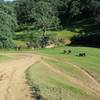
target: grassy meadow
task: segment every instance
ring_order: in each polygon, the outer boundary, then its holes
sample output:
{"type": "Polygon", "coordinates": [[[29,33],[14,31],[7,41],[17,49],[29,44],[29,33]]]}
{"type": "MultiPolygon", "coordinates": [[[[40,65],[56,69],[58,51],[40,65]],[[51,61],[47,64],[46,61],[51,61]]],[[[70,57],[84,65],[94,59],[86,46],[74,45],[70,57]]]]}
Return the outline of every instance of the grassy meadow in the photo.
{"type": "Polygon", "coordinates": [[[92,91],[88,90],[88,88],[94,87],[93,84],[94,84],[91,80],[84,72],[87,73],[97,81],[99,82],[100,80],[100,50],[96,48],[84,47],[73,47],[65,46],[67,47],[62,47],[47,49],[37,49],[36,48],[35,53],[45,57],[42,57],[43,61],[44,61],[48,64],[46,64],[42,62],[38,62],[34,65],[31,66],[29,70],[28,68],[27,75],[27,77],[31,86],[32,86],[33,94],[33,95],[35,94],[38,99],[38,96],[42,96],[43,98],[43,100],[79,100],[99,100],[100,96],[98,96],[92,91]],[[73,78],[77,79],[77,81],[80,80],[83,85],[84,83],[86,87],[82,87],[73,81],[73,78]],[[82,52],[83,52],[87,53],[85,57],[81,57],[77,56],[82,52]],[[70,50],[73,52],[70,54],[64,54],[63,51],[65,50],[70,50]],[[71,77],[72,79],[69,78],[71,77]],[[38,89],[38,93],[37,91],[38,89]]]}
{"type": "MultiPolygon", "coordinates": [[[[49,37],[49,41],[53,42],[54,44],[61,45],[70,44],[71,41],[70,40],[74,35],[78,35],[78,33],[76,32],[72,32],[66,29],[67,30],[55,31],[47,31],[47,36],[49,37]]],[[[16,32],[16,35],[14,39],[14,43],[18,46],[26,46],[26,44],[30,39],[30,33],[34,33],[35,34],[34,37],[37,38],[37,41],[41,41],[40,40],[42,36],[42,32],[39,30],[31,30],[31,32],[26,31],[16,32]]]]}
{"type": "Polygon", "coordinates": [[[3,54],[0,54],[0,62],[6,61],[10,59],[12,58],[8,56],[3,54]]]}

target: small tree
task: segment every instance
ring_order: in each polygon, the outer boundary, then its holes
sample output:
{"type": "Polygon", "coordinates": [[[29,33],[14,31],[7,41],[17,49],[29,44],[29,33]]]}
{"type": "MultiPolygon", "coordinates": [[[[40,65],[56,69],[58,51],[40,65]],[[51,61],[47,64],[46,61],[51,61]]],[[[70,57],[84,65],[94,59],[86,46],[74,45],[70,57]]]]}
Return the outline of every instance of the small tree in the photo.
{"type": "MultiPolygon", "coordinates": [[[[36,29],[40,29],[42,30],[41,34],[42,32],[41,44],[43,43],[45,46],[47,42],[44,41],[47,41],[47,32],[45,32],[49,29],[58,29],[60,21],[59,20],[58,16],[56,12],[57,11],[52,3],[48,1],[44,0],[16,0],[16,4],[15,7],[17,15],[18,24],[28,24],[26,25],[30,24],[33,25],[36,29]]],[[[32,40],[34,40],[33,38],[32,40]]]]}
{"type": "Polygon", "coordinates": [[[46,30],[47,31],[49,29],[57,29],[59,26],[60,21],[59,21],[58,17],[57,17],[55,12],[51,4],[51,3],[43,1],[38,1],[37,3],[36,1],[36,6],[32,9],[32,13],[34,17],[34,22],[35,20],[34,24],[36,27],[37,28],[43,29],[42,30],[42,34],[41,43],[41,47],[45,47],[47,43],[48,39],[46,30]]]}

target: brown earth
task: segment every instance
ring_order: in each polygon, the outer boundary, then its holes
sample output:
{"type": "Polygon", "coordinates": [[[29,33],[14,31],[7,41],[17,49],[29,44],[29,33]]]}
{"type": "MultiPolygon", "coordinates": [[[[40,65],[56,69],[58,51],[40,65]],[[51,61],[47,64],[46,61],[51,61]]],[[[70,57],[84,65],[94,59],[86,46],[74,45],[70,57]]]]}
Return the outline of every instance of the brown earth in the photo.
{"type": "Polygon", "coordinates": [[[39,60],[37,56],[36,55],[28,54],[15,54],[14,56],[16,57],[12,60],[11,60],[4,62],[0,63],[0,100],[33,100],[29,87],[26,83],[25,74],[26,69],[37,61],[39,60]]]}

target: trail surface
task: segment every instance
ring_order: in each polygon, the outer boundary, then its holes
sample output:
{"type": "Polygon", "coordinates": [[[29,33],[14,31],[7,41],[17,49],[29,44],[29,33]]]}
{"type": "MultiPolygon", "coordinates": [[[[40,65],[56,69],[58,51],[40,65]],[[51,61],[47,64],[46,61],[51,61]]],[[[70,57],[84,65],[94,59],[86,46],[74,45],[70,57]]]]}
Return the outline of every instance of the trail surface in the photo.
{"type": "Polygon", "coordinates": [[[14,57],[15,55],[15,59],[11,60],[1,63],[0,64],[0,100],[33,100],[32,96],[31,95],[30,90],[27,84],[26,85],[25,72],[26,71],[28,67],[35,63],[35,62],[39,60],[36,55],[26,54],[15,54],[14,57]]]}
{"type": "MultiPolygon", "coordinates": [[[[49,68],[49,70],[50,70],[59,75],[67,81],[69,81],[73,83],[74,84],[81,86],[82,89],[88,90],[98,95],[100,95],[100,84],[90,75],[84,70],[80,68],[80,67],[69,62],[66,62],[66,64],[71,65],[78,70],[89,79],[90,79],[91,82],[90,85],[84,84],[81,80],[77,79],[74,77],[67,75],[62,71],[47,63],[44,58],[46,57],[42,56],[39,56],[34,54],[26,53],[12,53],[7,55],[9,55],[10,56],[15,58],[12,60],[7,61],[3,62],[0,63],[0,100],[32,100],[35,98],[32,98],[31,92],[29,87],[26,83],[25,72],[29,67],[39,61],[40,62],[41,62],[49,68]]],[[[52,59],[54,60],[53,57],[52,59]]]]}

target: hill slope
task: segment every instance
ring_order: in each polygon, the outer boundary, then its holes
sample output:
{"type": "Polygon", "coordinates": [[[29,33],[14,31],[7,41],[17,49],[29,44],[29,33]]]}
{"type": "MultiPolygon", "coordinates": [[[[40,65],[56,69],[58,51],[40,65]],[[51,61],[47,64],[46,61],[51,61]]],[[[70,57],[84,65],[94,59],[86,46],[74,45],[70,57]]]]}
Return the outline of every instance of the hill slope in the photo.
{"type": "Polygon", "coordinates": [[[29,80],[30,85],[32,86],[33,94],[33,95],[37,96],[41,95],[44,98],[48,100],[51,100],[51,98],[55,100],[58,100],[62,98],[65,100],[87,100],[99,100],[100,96],[100,67],[99,69],[100,62],[97,62],[100,60],[99,57],[96,56],[100,54],[100,53],[99,49],[92,48],[78,47],[60,47],[62,48],[45,49],[41,49],[37,52],[40,53],[41,51],[41,61],[38,62],[31,66],[31,67],[27,72],[27,76],[29,80]],[[70,54],[63,54],[63,51],[64,49],[69,50],[69,49],[73,52],[70,54]],[[82,57],[76,56],[81,52],[86,52],[86,57],[82,57]],[[36,89],[38,90],[38,94],[37,95],[36,89]],[[46,56],[43,56],[44,55],[46,56]]]}

